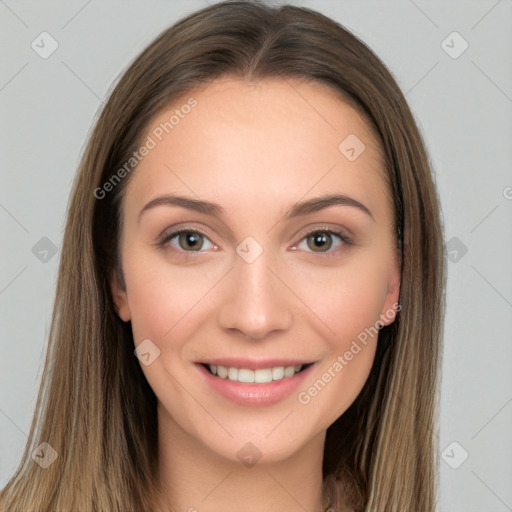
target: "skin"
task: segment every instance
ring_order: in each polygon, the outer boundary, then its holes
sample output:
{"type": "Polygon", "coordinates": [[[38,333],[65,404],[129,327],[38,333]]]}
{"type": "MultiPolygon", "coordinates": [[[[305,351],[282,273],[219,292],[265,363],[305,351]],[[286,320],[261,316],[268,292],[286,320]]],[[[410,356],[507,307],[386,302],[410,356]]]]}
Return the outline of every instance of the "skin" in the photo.
{"type": "Polygon", "coordinates": [[[317,381],[368,327],[394,322],[394,308],[399,296],[399,263],[393,233],[393,213],[379,148],[363,117],[325,85],[303,81],[278,79],[249,82],[234,78],[221,78],[178,101],[156,116],[146,136],[192,96],[199,102],[140,163],[126,188],[122,211],[121,255],[125,290],[112,281],[114,300],[120,319],[131,322],[136,347],[148,338],[160,349],[160,356],[142,369],[158,399],[160,484],[179,510],[239,511],[242,504],[245,512],[319,510],[322,484],[321,468],[326,430],[356,398],[367,378],[374,358],[377,337],[371,339],[306,406],[296,396],[317,381]],[[292,357],[317,363],[305,385],[281,401],[269,406],[245,406],[234,404],[211,389],[201,379],[195,362],[226,354],[256,358],[292,357]],[[284,220],[285,211],[296,202],[331,193],[346,194],[366,205],[373,217],[352,206],[331,206],[318,212],[284,220]],[[149,201],[164,193],[184,195],[220,204],[226,211],[220,218],[164,204],[138,214],[149,201]],[[195,252],[179,235],[157,248],[158,237],[172,226],[202,231],[195,252]],[[367,148],[355,161],[349,161],[337,147],[350,134],[356,134],[367,148]],[[264,248],[262,254],[250,264],[237,254],[236,247],[250,235],[264,248]],[[324,232],[326,227],[350,232],[353,244],[345,244],[334,234],[315,250],[313,228],[324,232]],[[263,454],[253,467],[245,467],[236,454],[249,441],[263,454]]]}

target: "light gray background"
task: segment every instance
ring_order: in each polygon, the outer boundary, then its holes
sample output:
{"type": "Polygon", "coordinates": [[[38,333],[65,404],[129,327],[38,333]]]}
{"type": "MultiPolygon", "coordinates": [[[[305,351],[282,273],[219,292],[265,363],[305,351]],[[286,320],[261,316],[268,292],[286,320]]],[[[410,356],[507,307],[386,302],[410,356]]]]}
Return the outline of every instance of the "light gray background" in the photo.
{"type": "MultiPolygon", "coordinates": [[[[342,1],[297,1],[335,18],[370,45],[396,76],[420,125],[432,160],[443,209],[448,261],[448,280],[440,430],[440,512],[502,511],[512,511],[512,340],[512,270],[510,264],[512,241],[512,66],[512,0],[430,2],[419,0],[386,2],[342,1]],[[457,58],[450,57],[440,44],[456,30],[470,46],[457,58]]],[[[97,0],[49,2],[0,0],[1,67],[0,84],[2,179],[0,194],[1,263],[0,268],[1,346],[0,359],[0,487],[5,484],[15,468],[25,444],[41,375],[55,288],[65,212],[73,176],[94,117],[114,79],[155,36],[181,16],[207,5],[206,1],[101,2],[97,0]],[[42,59],[30,46],[43,30],[49,32],[60,46],[48,59],[42,59]],[[58,252],[44,263],[31,250],[42,237],[50,238],[58,252]]],[[[463,48],[463,41],[449,38],[445,44],[456,54],[463,48]]]]}

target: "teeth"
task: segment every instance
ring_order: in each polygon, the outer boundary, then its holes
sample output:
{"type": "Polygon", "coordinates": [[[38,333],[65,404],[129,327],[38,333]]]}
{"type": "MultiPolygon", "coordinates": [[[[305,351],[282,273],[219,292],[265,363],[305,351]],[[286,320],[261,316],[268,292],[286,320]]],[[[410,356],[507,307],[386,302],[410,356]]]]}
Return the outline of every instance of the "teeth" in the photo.
{"type": "Polygon", "coordinates": [[[228,374],[228,378],[231,380],[237,380],[240,382],[251,383],[255,382],[255,372],[251,370],[247,369],[243,369],[237,370],[237,377],[239,378],[232,378],[231,376],[231,372],[232,368],[231,367],[228,374]]]}
{"type": "Polygon", "coordinates": [[[293,366],[288,366],[284,368],[284,377],[292,377],[295,373],[295,367],[293,366]]]}
{"type": "MultiPolygon", "coordinates": [[[[227,368],[219,365],[217,365],[216,369],[217,375],[221,378],[225,378],[228,376],[228,372],[227,368]]],[[[210,366],[210,368],[213,372],[212,367],[212,366],[210,366]]]]}
{"type": "Polygon", "coordinates": [[[284,366],[261,369],[251,370],[250,369],[230,367],[228,368],[221,365],[208,365],[211,373],[221,378],[228,378],[229,380],[247,383],[266,383],[291,377],[300,371],[303,365],[297,365],[284,367],[284,366]]]}
{"type": "Polygon", "coordinates": [[[284,376],[284,367],[280,366],[282,367],[276,367],[272,369],[272,379],[275,380],[279,380],[283,378],[284,376]]]}
{"type": "Polygon", "coordinates": [[[272,373],[272,369],[268,368],[266,369],[256,369],[254,372],[254,382],[259,383],[263,383],[270,382],[273,380],[272,373]]]}

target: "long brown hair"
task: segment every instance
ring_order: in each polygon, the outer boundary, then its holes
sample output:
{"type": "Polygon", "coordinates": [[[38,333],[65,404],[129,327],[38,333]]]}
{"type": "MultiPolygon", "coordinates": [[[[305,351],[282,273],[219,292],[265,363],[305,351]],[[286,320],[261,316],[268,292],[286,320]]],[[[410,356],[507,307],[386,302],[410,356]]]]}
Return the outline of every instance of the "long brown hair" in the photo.
{"type": "Polygon", "coordinates": [[[293,6],[269,7],[260,2],[222,2],[195,12],[166,30],[134,60],[113,90],[94,127],[76,177],[68,209],[56,295],[44,371],[28,441],[20,465],[0,495],[0,509],[15,512],[85,511],[120,512],[152,511],[159,491],[155,485],[158,460],[156,398],[136,360],[130,324],[122,323],[114,310],[109,281],[116,268],[123,192],[131,174],[116,182],[115,190],[99,197],[98,191],[132,157],[154,116],[172,101],[221,76],[231,75],[251,80],[270,78],[300,78],[327,84],[362,113],[382,147],[396,222],[397,246],[402,260],[400,300],[402,308],[394,323],[380,330],[374,364],[365,386],[351,407],[328,429],[324,453],[324,481],[330,485],[343,483],[348,504],[360,512],[434,512],[436,495],[436,420],[439,358],[444,311],[445,276],[441,219],[437,195],[424,145],[406,100],[388,69],[366,45],[334,21],[312,10],[293,6]],[[44,469],[31,459],[32,450],[45,441],[59,454],[51,466],[44,469]]]}

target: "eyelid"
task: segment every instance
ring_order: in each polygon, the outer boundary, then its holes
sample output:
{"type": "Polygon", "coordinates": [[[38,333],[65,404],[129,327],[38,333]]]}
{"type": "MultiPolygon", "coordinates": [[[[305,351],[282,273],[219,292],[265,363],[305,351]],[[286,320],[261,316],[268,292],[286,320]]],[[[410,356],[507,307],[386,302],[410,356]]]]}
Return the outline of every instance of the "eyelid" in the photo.
{"type": "Polygon", "coordinates": [[[329,232],[337,235],[343,238],[344,240],[352,242],[353,237],[350,231],[342,226],[325,224],[323,225],[315,225],[309,228],[306,228],[299,233],[301,237],[299,241],[302,241],[303,238],[313,233],[318,232],[329,232]]]}

